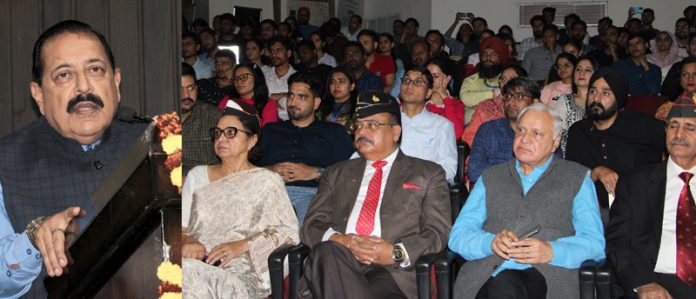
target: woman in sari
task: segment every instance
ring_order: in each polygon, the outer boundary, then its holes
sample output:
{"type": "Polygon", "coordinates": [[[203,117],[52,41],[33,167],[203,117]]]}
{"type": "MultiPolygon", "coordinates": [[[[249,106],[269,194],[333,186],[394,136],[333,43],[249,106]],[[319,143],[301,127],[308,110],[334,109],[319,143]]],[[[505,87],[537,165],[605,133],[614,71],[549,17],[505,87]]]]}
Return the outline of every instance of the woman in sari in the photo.
{"type": "Polygon", "coordinates": [[[250,161],[254,159],[258,151],[256,147],[261,126],[257,111],[244,101],[233,99],[228,102],[225,111],[215,127],[210,131],[216,153],[222,161],[220,165],[198,166],[190,171],[185,184],[182,200],[183,218],[182,238],[183,294],[185,298],[264,298],[270,294],[270,281],[266,259],[274,249],[283,244],[298,242],[298,224],[282,180],[277,174],[263,168],[255,167],[250,161]]]}

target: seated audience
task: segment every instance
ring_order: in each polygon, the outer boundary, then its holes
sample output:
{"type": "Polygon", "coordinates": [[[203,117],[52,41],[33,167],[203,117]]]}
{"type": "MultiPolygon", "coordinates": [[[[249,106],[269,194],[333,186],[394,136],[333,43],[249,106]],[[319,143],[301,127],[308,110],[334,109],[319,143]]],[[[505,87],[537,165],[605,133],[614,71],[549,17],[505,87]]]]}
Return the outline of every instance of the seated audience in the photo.
{"type": "MultiPolygon", "coordinates": [[[[321,82],[322,86],[325,86],[330,70],[331,72],[332,67],[324,64],[319,64],[316,55],[314,44],[310,39],[306,39],[297,42],[295,45],[295,52],[299,62],[296,66],[297,70],[306,74],[313,75],[321,82]]],[[[320,95],[323,97],[323,93],[320,95]]]]}
{"type": "Polygon", "coordinates": [[[233,78],[236,61],[236,55],[230,50],[219,50],[215,55],[215,78],[200,79],[197,81],[199,96],[200,100],[216,107],[224,97],[229,95],[233,92],[234,88],[232,80],[233,78]]]}
{"type": "Polygon", "coordinates": [[[197,33],[191,32],[184,32],[182,35],[182,61],[192,66],[200,79],[204,79],[212,77],[212,69],[203,60],[199,58],[199,52],[201,49],[201,41],[197,33]]]}
{"type": "Polygon", "coordinates": [[[321,35],[319,31],[311,33],[310,38],[315,47],[315,51],[319,64],[327,65],[332,67],[336,67],[337,65],[336,59],[327,52],[323,51],[326,46],[326,40],[321,35]]]}
{"type": "Polygon", "coordinates": [[[568,135],[568,129],[576,122],[585,118],[586,110],[586,103],[588,95],[589,85],[589,80],[598,68],[598,66],[596,62],[586,58],[582,58],[576,65],[574,71],[572,89],[569,93],[564,94],[554,98],[548,105],[557,110],[564,124],[561,137],[561,148],[564,158],[566,150],[568,135]]]}
{"type": "Polygon", "coordinates": [[[519,112],[512,148],[515,158],[505,163],[488,168],[474,187],[456,221],[450,234],[449,247],[468,261],[462,265],[454,287],[454,297],[459,298],[505,298],[579,298],[578,269],[585,260],[599,260],[604,258],[605,243],[596,195],[587,169],[579,164],[553,157],[559,145],[562,122],[559,115],[551,108],[539,102],[519,112]]]}
{"type": "Polygon", "coordinates": [[[696,168],[696,135],[692,129],[696,126],[696,96],[692,93],[685,93],[675,104],[669,112],[666,130],[667,160],[623,175],[619,179],[616,188],[616,199],[610,211],[610,219],[607,229],[607,256],[614,270],[612,274],[623,289],[626,298],[692,298],[696,292],[696,267],[692,261],[696,261],[696,251],[692,244],[696,227],[694,220],[696,213],[693,194],[694,186],[692,178],[696,168]]]}
{"type": "Polygon", "coordinates": [[[504,68],[503,62],[507,61],[508,53],[508,49],[502,40],[497,37],[491,37],[481,41],[479,54],[480,60],[479,69],[477,73],[465,79],[459,91],[459,99],[465,104],[465,123],[468,124],[471,120],[471,116],[479,103],[488,98],[494,97],[496,89],[499,88],[498,82],[498,78],[504,68]]]}
{"type": "Polygon", "coordinates": [[[365,50],[365,59],[364,63],[368,70],[378,76],[382,82],[384,87],[384,92],[389,93],[394,85],[396,68],[394,61],[388,56],[378,54],[379,40],[377,35],[373,30],[363,29],[358,35],[358,40],[365,50]]]}
{"type": "MultiPolygon", "coordinates": [[[[473,146],[474,137],[480,126],[485,122],[505,117],[504,107],[502,95],[500,91],[496,91],[497,95],[478,104],[472,116],[472,121],[465,128],[464,133],[462,136],[462,141],[469,145],[469,147],[473,146]]],[[[499,89],[502,89],[509,80],[519,76],[524,77],[528,76],[526,72],[521,66],[513,65],[506,68],[501,74],[499,78],[499,89]]]]}
{"type": "Polygon", "coordinates": [[[245,41],[245,57],[247,62],[253,63],[257,65],[257,66],[261,68],[262,72],[267,72],[271,67],[265,63],[264,60],[266,57],[261,54],[265,49],[265,44],[261,39],[253,38],[245,41]]]}
{"type": "Polygon", "coordinates": [[[319,107],[321,100],[320,96],[322,87],[318,79],[302,73],[296,73],[290,77],[289,84],[287,112],[290,120],[281,122],[267,124],[262,130],[260,143],[263,155],[257,164],[278,173],[284,180],[288,194],[297,214],[298,223],[302,223],[310,203],[317,191],[318,182],[324,172],[325,168],[338,162],[348,159],[353,151],[353,146],[349,136],[344,127],[338,124],[322,121],[315,117],[315,112],[319,107]]]}
{"type": "Polygon", "coordinates": [[[563,53],[568,53],[572,55],[577,59],[581,59],[579,58],[585,54],[582,51],[582,42],[576,39],[571,38],[567,40],[565,44],[563,44],[562,49],[563,53]]]}
{"type": "Polygon", "coordinates": [[[253,107],[241,101],[231,100],[215,128],[210,129],[216,154],[223,160],[221,164],[210,166],[198,166],[191,170],[186,180],[182,200],[182,244],[183,296],[189,298],[260,298],[268,296],[271,291],[269,274],[266,265],[268,257],[273,249],[285,243],[298,243],[298,226],[281,179],[276,173],[255,166],[250,162],[258,152],[257,142],[261,125],[257,114],[253,107]]]}
{"type": "MultiPolygon", "coordinates": [[[[254,64],[241,64],[234,69],[234,76],[232,80],[234,82],[235,90],[231,97],[238,98],[248,104],[253,106],[257,111],[261,111],[261,123],[264,127],[266,124],[281,121],[278,115],[277,102],[270,98],[267,85],[261,68],[254,64]]],[[[226,97],[220,103],[218,107],[223,110],[230,98],[226,97]]]]}
{"type": "Polygon", "coordinates": [[[338,67],[331,70],[328,77],[328,90],[326,98],[322,102],[319,112],[323,120],[340,124],[348,128],[352,122],[355,111],[357,95],[355,80],[352,73],[344,67],[338,67]]]}
{"type": "Polygon", "coordinates": [[[183,63],[182,65],[180,107],[181,111],[182,135],[182,143],[186,150],[182,152],[182,156],[183,176],[186,176],[190,169],[198,165],[207,165],[219,163],[212,146],[212,139],[210,138],[209,129],[216,125],[221,115],[222,111],[206,103],[199,102],[195,71],[190,65],[183,63]]]}
{"type": "Polygon", "coordinates": [[[468,59],[468,56],[478,52],[478,41],[474,35],[472,26],[468,22],[463,14],[457,13],[457,14],[453,23],[444,35],[444,42],[450,51],[450,56],[455,57],[459,57],[464,60],[468,59]],[[459,27],[455,38],[450,37],[460,21],[464,21],[459,27]]]}
{"type": "Polygon", "coordinates": [[[613,64],[612,68],[619,72],[628,80],[629,86],[629,96],[641,96],[658,95],[660,91],[661,75],[660,67],[647,61],[648,40],[643,36],[639,34],[629,35],[628,42],[628,51],[630,57],[618,61],[613,64]]]}
{"type": "Polygon", "coordinates": [[[270,98],[277,102],[278,114],[281,120],[286,120],[289,118],[286,107],[288,87],[288,80],[296,71],[290,63],[290,60],[293,55],[292,41],[285,37],[280,36],[271,40],[267,43],[271,60],[271,68],[263,73],[269,90],[270,98]]]}
{"type": "Polygon", "coordinates": [[[425,106],[428,111],[446,118],[451,121],[454,126],[456,140],[460,139],[464,130],[464,104],[458,99],[451,96],[452,67],[443,58],[439,57],[430,60],[427,64],[427,68],[433,77],[433,84],[432,93],[425,106]]]}
{"type": "Polygon", "coordinates": [[[603,48],[596,48],[585,55],[587,57],[597,61],[600,67],[607,67],[612,65],[618,61],[629,57],[624,47],[620,45],[618,41],[620,32],[617,26],[609,25],[602,36],[603,48]]]}
{"type": "Polygon", "coordinates": [[[543,45],[529,50],[525,55],[521,66],[526,69],[529,74],[529,78],[535,81],[542,81],[546,79],[546,75],[553,65],[553,63],[558,55],[562,52],[560,45],[558,45],[558,28],[554,25],[544,25],[542,36],[542,41],[543,45]]]}
{"type": "Polygon", "coordinates": [[[378,90],[383,91],[384,87],[382,80],[368,69],[365,64],[366,53],[365,50],[361,44],[357,42],[349,42],[345,48],[345,65],[354,75],[356,79],[356,85],[359,93],[378,90]]]}
{"type": "Polygon", "coordinates": [[[586,103],[587,111],[589,117],[577,122],[570,127],[566,152],[566,159],[577,162],[591,169],[591,177],[595,184],[598,199],[601,207],[606,208],[611,204],[610,200],[615,194],[616,181],[623,175],[643,166],[662,161],[662,156],[665,147],[664,140],[664,123],[647,114],[637,113],[621,110],[628,99],[628,83],[621,73],[608,69],[601,69],[594,73],[590,80],[588,96],[586,103]]]}
{"type": "Polygon", "coordinates": [[[350,41],[358,41],[358,36],[361,30],[362,23],[363,19],[360,15],[355,15],[354,13],[349,19],[348,25],[344,27],[341,29],[341,33],[350,41]]]}
{"type": "Polygon", "coordinates": [[[518,60],[523,61],[527,52],[532,49],[543,45],[542,41],[543,37],[543,30],[546,22],[541,15],[534,15],[530,20],[530,24],[532,31],[533,36],[525,38],[521,42],[517,47],[518,60]]]}
{"type": "MultiPolygon", "coordinates": [[[[662,85],[661,90],[661,95],[668,97],[672,101],[676,99],[684,90],[680,84],[681,71],[681,67],[684,60],[675,63],[670,69],[662,85]]],[[[688,52],[689,57],[696,57],[696,33],[689,35],[688,52]]]]}
{"type": "Polygon", "coordinates": [[[517,77],[509,80],[502,89],[502,96],[505,118],[496,119],[482,124],[476,133],[468,163],[468,177],[470,182],[475,183],[486,169],[494,165],[506,162],[513,159],[513,144],[518,116],[523,109],[535,102],[539,102],[540,92],[538,85],[530,79],[525,77],[517,77]]]}
{"type": "MultiPolygon", "coordinates": [[[[696,57],[692,57],[685,59],[680,62],[680,67],[678,70],[680,74],[679,80],[679,84],[682,90],[686,92],[696,93],[696,57]]],[[[656,118],[663,121],[667,122],[667,116],[672,107],[673,102],[667,101],[659,107],[656,113],[656,118]]]]}
{"type": "Polygon", "coordinates": [[[417,298],[415,263],[423,254],[442,252],[446,247],[447,236],[451,226],[451,220],[448,188],[442,168],[434,163],[408,156],[399,149],[399,140],[402,132],[400,122],[401,114],[397,100],[381,91],[363,93],[359,97],[356,112],[357,119],[353,126],[355,144],[360,157],[340,163],[328,168],[319,185],[319,190],[308,211],[306,221],[300,233],[301,241],[313,250],[306,265],[303,280],[309,287],[299,286],[300,294],[311,291],[314,298],[417,298]]]}
{"type": "Polygon", "coordinates": [[[540,100],[543,104],[549,104],[559,96],[572,92],[572,87],[574,71],[577,64],[577,59],[570,53],[563,52],[559,54],[551,71],[547,83],[542,90],[540,100]]]}
{"type": "Polygon", "coordinates": [[[401,125],[403,129],[400,146],[404,154],[439,164],[445,171],[447,181],[453,184],[457,166],[457,153],[454,126],[450,121],[425,109],[427,98],[433,91],[433,77],[427,68],[416,66],[406,72],[402,83],[400,96],[401,110],[401,125]]]}
{"type": "Polygon", "coordinates": [[[655,39],[650,41],[650,54],[647,54],[647,58],[648,62],[656,65],[661,68],[662,79],[661,84],[666,77],[671,66],[680,59],[678,55],[678,48],[675,42],[674,42],[670,33],[666,31],[657,33],[655,39]]]}

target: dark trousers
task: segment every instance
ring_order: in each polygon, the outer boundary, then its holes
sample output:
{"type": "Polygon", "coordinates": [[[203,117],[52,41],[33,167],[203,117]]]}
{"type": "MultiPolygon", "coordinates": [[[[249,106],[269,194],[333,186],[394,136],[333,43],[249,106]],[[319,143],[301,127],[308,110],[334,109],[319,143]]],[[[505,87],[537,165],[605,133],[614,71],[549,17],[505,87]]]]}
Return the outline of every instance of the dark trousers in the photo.
{"type": "MultiPolygon", "coordinates": [[[[696,286],[689,287],[675,275],[673,274],[653,273],[656,275],[656,280],[655,282],[667,290],[674,299],[683,299],[696,298],[696,286]]],[[[638,298],[637,294],[631,290],[624,290],[625,294],[625,298],[638,298]]]]}
{"type": "Polygon", "coordinates": [[[377,299],[398,298],[406,298],[386,268],[382,266],[366,265],[360,263],[346,247],[336,242],[328,241],[317,244],[312,249],[310,258],[305,267],[305,279],[313,298],[317,299],[328,298],[332,299],[347,298],[373,298],[377,299]]]}
{"type": "Polygon", "coordinates": [[[531,299],[546,298],[547,286],[544,276],[535,268],[530,268],[523,270],[504,270],[494,277],[489,278],[476,295],[476,299],[498,299],[527,298],[531,299]]]}

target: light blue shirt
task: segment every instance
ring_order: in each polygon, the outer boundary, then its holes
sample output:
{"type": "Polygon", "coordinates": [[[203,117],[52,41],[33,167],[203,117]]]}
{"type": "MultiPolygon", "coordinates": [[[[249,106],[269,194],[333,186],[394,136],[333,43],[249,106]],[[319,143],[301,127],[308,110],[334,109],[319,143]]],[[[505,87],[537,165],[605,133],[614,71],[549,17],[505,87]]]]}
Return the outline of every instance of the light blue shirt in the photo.
{"type": "MultiPolygon", "coordinates": [[[[581,187],[574,199],[572,210],[572,223],[575,230],[575,235],[561,238],[556,240],[548,240],[553,250],[553,256],[550,265],[571,269],[578,269],[583,261],[591,259],[597,260],[604,259],[605,239],[594,184],[587,173],[581,187]]],[[[479,180],[474,187],[459,215],[450,233],[449,248],[468,260],[475,260],[484,258],[494,254],[491,245],[497,232],[485,232],[482,227],[487,217],[486,204],[486,191],[483,180],[479,180]]],[[[519,161],[516,162],[516,169],[521,179],[524,195],[536,183],[554,158],[550,157],[545,164],[532,170],[530,174],[525,176],[520,169],[519,161]]],[[[508,269],[524,270],[533,266],[528,264],[519,264],[513,258],[502,263],[491,276],[495,276],[502,271],[508,269]]]]}
{"type": "Polygon", "coordinates": [[[456,173],[457,163],[457,156],[456,139],[452,122],[441,116],[432,113],[423,108],[421,112],[410,119],[405,113],[401,112],[402,132],[402,136],[400,148],[406,155],[434,162],[438,164],[444,169],[448,183],[452,184],[456,173]]]}
{"type": "MultiPolygon", "coordinates": [[[[42,268],[43,260],[39,250],[34,247],[29,240],[27,235],[23,227],[21,233],[16,233],[11,224],[9,218],[4,202],[2,185],[0,182],[0,299],[13,298],[18,298],[30,290],[32,282],[39,276],[42,268]]],[[[82,145],[84,151],[90,151],[100,144],[100,140],[93,144],[87,145],[82,145]]]]}

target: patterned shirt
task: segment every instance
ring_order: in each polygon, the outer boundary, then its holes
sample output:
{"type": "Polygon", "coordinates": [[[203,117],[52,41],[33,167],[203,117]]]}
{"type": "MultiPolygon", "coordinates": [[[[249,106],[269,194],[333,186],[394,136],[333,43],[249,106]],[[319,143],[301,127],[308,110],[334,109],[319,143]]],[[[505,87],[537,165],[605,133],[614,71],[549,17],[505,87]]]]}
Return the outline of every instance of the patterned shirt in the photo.
{"type": "Polygon", "coordinates": [[[204,102],[208,103],[216,107],[224,97],[230,95],[234,90],[234,86],[230,85],[226,87],[220,87],[216,81],[216,78],[209,78],[207,79],[197,80],[198,92],[198,100],[204,102]]]}
{"type": "Polygon", "coordinates": [[[220,163],[213,149],[213,141],[210,136],[209,130],[216,125],[223,111],[203,102],[196,102],[187,118],[183,121],[182,128],[182,143],[185,149],[182,159],[183,171],[184,177],[189,170],[198,165],[208,165],[220,163]]]}
{"type": "Polygon", "coordinates": [[[585,117],[586,108],[578,106],[575,100],[576,94],[568,93],[554,98],[549,104],[549,106],[556,108],[561,115],[564,125],[562,129],[561,142],[560,146],[564,157],[565,157],[566,148],[568,137],[568,130],[571,125],[585,117]]]}

